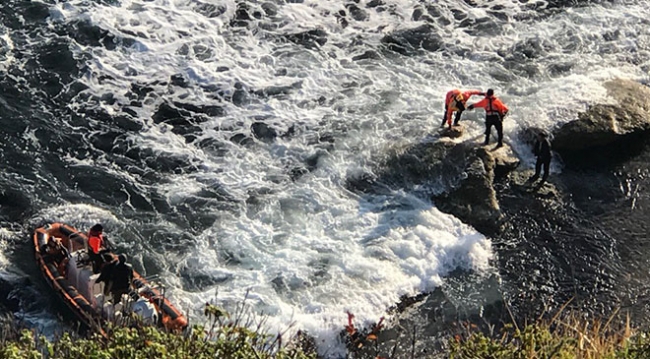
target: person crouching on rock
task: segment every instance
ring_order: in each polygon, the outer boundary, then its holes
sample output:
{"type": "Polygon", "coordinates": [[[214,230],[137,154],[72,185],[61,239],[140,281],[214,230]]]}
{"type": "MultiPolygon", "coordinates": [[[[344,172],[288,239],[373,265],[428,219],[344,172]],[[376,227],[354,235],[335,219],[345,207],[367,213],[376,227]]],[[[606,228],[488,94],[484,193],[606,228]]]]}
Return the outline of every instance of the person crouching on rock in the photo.
{"type": "Polygon", "coordinates": [[[456,112],[453,125],[458,126],[462,113],[466,108],[466,103],[471,96],[476,95],[484,95],[486,94],[478,90],[470,90],[462,92],[460,89],[455,89],[448,92],[445,97],[445,106],[444,113],[440,127],[443,128],[446,122],[451,130],[452,124],[451,120],[453,112],[456,112]]]}

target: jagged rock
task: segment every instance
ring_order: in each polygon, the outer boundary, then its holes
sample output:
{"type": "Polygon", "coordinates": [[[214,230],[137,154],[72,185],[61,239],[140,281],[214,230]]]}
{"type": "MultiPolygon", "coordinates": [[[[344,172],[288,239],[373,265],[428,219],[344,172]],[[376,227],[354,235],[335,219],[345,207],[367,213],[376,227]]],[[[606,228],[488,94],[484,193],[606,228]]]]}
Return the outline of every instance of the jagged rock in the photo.
{"type": "Polygon", "coordinates": [[[616,79],[604,84],[608,94],[617,104],[598,104],[590,107],[587,111],[580,114],[578,119],[565,124],[553,132],[552,148],[564,157],[570,157],[578,161],[587,157],[593,157],[593,148],[599,148],[604,151],[607,146],[619,145],[624,142],[629,146],[631,141],[645,141],[647,134],[650,130],[650,88],[630,80],[616,79]]]}
{"type": "Polygon", "coordinates": [[[439,50],[442,45],[442,40],[440,36],[431,25],[426,24],[415,28],[396,31],[391,34],[384,36],[381,40],[382,43],[386,45],[389,50],[405,55],[410,55],[414,53],[414,50],[422,49],[433,52],[439,50]]]}
{"type": "Polygon", "coordinates": [[[464,126],[460,125],[458,126],[453,126],[449,128],[445,126],[442,130],[441,132],[441,136],[445,137],[454,138],[458,138],[462,136],[464,132],[464,126]]]}
{"type": "Polygon", "coordinates": [[[16,297],[11,295],[12,291],[15,289],[15,285],[1,278],[0,279],[0,314],[15,312],[20,311],[20,301],[16,297]]]}
{"type": "Polygon", "coordinates": [[[410,186],[426,183],[436,188],[450,188],[447,192],[433,194],[432,199],[440,210],[452,214],[486,234],[496,233],[500,226],[501,212],[493,184],[495,177],[504,176],[516,169],[520,162],[508,145],[498,149],[494,145],[482,146],[475,142],[469,141],[457,143],[446,138],[433,142],[421,143],[408,147],[394,148],[395,153],[386,160],[384,171],[378,171],[376,177],[366,176],[348,179],[348,187],[352,190],[367,192],[375,190],[380,191],[382,185],[395,186],[410,186]]]}
{"type": "Polygon", "coordinates": [[[324,45],[327,41],[327,32],[321,29],[313,29],[308,31],[292,34],[286,35],[287,39],[295,43],[303,46],[310,49],[315,49],[320,47],[324,45]]]}
{"type": "Polygon", "coordinates": [[[366,14],[365,10],[359,8],[356,4],[350,3],[345,5],[350,15],[354,20],[359,21],[365,21],[368,17],[367,12],[366,14]]]}
{"type": "Polygon", "coordinates": [[[275,4],[271,2],[265,2],[261,4],[261,7],[268,17],[269,16],[276,16],[278,13],[278,6],[275,4]]]}
{"type": "Polygon", "coordinates": [[[266,124],[262,122],[256,122],[251,125],[251,130],[253,134],[256,138],[265,142],[270,142],[276,139],[278,135],[276,130],[266,124]]]}
{"type": "Polygon", "coordinates": [[[439,209],[452,214],[485,234],[491,234],[497,232],[501,224],[502,215],[493,184],[496,174],[504,175],[516,169],[520,161],[514,154],[509,146],[505,145],[504,147],[497,149],[490,146],[477,146],[473,144],[462,144],[461,146],[467,150],[464,154],[463,178],[454,189],[441,195],[434,196],[434,201],[439,209]]]}
{"type": "Polygon", "coordinates": [[[226,7],[222,5],[217,5],[199,2],[194,5],[194,11],[206,17],[211,18],[215,18],[220,16],[226,12],[226,7]]]}
{"type": "Polygon", "coordinates": [[[351,57],[353,61],[357,61],[367,59],[376,59],[380,58],[379,54],[376,51],[372,50],[367,50],[362,54],[351,57]]]}

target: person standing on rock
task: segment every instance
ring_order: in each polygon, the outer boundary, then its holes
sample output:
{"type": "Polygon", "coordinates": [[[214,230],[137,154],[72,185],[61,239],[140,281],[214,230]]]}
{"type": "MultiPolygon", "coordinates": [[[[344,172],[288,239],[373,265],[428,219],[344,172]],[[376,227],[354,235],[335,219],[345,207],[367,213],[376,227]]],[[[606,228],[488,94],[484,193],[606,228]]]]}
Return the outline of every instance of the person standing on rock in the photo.
{"type": "Polygon", "coordinates": [[[544,183],[547,179],[549,175],[550,162],[552,157],[551,152],[551,144],[548,138],[548,136],[544,131],[540,131],[537,135],[537,139],[535,144],[533,148],[533,153],[537,158],[535,169],[535,174],[527,181],[532,182],[536,181],[539,177],[541,173],[542,165],[543,167],[544,173],[542,177],[542,181],[539,183],[544,183]]]}
{"type": "Polygon", "coordinates": [[[451,130],[452,124],[451,120],[453,112],[456,112],[453,125],[458,126],[462,113],[466,108],[466,103],[471,96],[476,95],[484,95],[486,94],[478,90],[470,90],[462,92],[460,89],[454,89],[446,93],[445,100],[445,106],[444,113],[440,127],[443,128],[446,122],[451,130]]]}
{"type": "Polygon", "coordinates": [[[509,110],[494,94],[494,90],[489,88],[484,98],[478,102],[469,106],[468,109],[472,110],[477,107],[485,109],[486,113],[486,117],[485,124],[486,128],[485,133],[486,137],[485,137],[484,145],[488,145],[492,126],[493,126],[497,129],[498,139],[497,149],[498,148],[503,146],[503,125],[502,127],[503,118],[507,115],[509,110]]]}

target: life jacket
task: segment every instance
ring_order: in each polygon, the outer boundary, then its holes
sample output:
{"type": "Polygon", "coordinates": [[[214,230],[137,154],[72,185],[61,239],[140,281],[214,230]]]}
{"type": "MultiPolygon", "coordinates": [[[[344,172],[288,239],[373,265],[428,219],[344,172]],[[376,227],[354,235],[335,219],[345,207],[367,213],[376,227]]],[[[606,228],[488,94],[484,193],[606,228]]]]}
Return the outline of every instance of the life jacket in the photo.
{"type": "Polygon", "coordinates": [[[103,246],[103,238],[102,234],[93,234],[89,236],[88,240],[88,244],[94,254],[98,254],[100,250],[103,246]]]}
{"type": "Polygon", "coordinates": [[[477,103],[473,105],[476,108],[483,108],[486,112],[486,116],[493,116],[497,115],[503,118],[508,112],[508,108],[497,98],[493,96],[487,96],[477,103]]]}
{"type": "Polygon", "coordinates": [[[491,115],[501,115],[500,111],[496,110],[493,105],[494,97],[486,97],[488,100],[488,104],[486,108],[485,109],[486,111],[486,115],[490,116],[491,115]]]}

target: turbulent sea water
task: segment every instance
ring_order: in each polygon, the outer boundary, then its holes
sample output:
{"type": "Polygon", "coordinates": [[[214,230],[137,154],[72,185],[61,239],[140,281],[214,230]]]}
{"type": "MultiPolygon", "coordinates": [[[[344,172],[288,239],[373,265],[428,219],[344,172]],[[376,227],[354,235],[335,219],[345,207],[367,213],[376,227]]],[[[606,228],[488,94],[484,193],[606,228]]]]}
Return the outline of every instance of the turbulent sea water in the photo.
{"type": "MultiPolygon", "coordinates": [[[[594,178],[576,172],[576,201],[586,209],[601,192],[585,193],[579,186],[581,179],[620,183],[620,192],[603,210],[602,225],[611,230],[603,242],[596,234],[566,235],[562,244],[537,239],[524,248],[487,236],[436,208],[429,196],[445,191],[449,180],[382,190],[381,194],[357,193],[347,183],[377,171],[394,147],[429,141],[438,132],[445,93],[452,88],[492,89],[511,109],[504,131],[506,142],[523,155],[523,168],[533,166],[529,151],[517,135],[525,127],[551,128],[574,119],[590,104],[608,102],[603,82],[617,76],[647,83],[650,63],[650,1],[558,1],[272,0],[266,1],[120,0],[22,1],[4,0],[0,12],[0,279],[7,309],[30,325],[50,332],[61,326],[54,303],[33,263],[29,237],[33,228],[57,220],[84,229],[97,222],[103,223],[110,238],[142,274],[161,276],[169,297],[198,322],[204,303],[212,301],[227,307],[243,300],[267,315],[272,329],[301,328],[317,338],[322,352],[335,356],[340,349],[338,335],[351,311],[360,323],[375,321],[402,298],[441,289],[460,311],[474,311],[519,291],[530,297],[551,296],[559,290],[592,294],[591,303],[627,302],[644,309],[647,242],[648,180],[647,154],[594,178]],[[555,271],[579,273],[581,285],[594,281],[594,291],[579,289],[555,271]],[[579,259],[567,266],[566,259],[555,257],[557,246],[579,259]],[[626,293],[618,296],[617,280],[626,277],[626,293]]],[[[481,136],[482,112],[465,112],[466,137],[481,136]]],[[[551,172],[562,173],[562,163],[555,161],[551,172]]]]}

